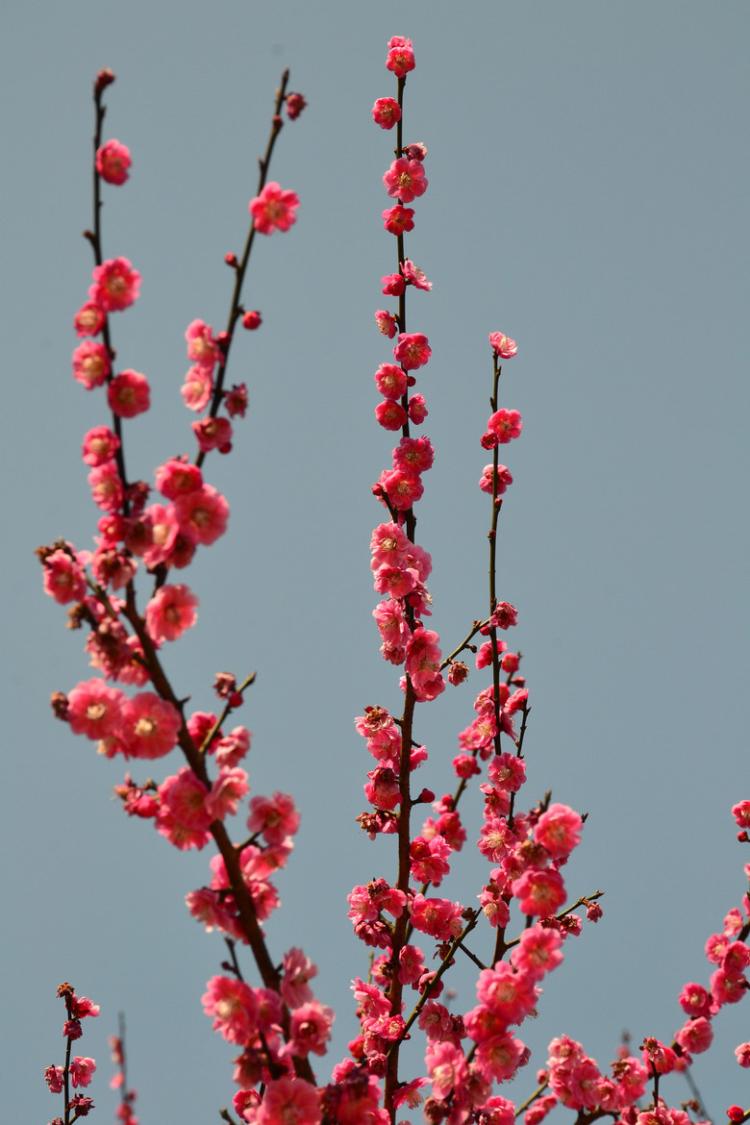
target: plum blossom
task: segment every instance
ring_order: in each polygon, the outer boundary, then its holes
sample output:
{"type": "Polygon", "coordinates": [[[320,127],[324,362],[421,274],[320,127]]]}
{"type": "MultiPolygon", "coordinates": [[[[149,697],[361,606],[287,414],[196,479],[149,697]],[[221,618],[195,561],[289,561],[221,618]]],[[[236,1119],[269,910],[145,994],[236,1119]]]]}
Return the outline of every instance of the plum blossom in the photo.
{"type": "Polygon", "coordinates": [[[113,139],[102,144],[97,151],[95,161],[96,169],[99,174],[107,183],[119,186],[125,183],[129,177],[129,171],[132,161],[131,155],[128,147],[117,140],[113,139]]]}
{"type": "Polygon", "coordinates": [[[93,283],[89,291],[90,298],[97,306],[106,312],[121,311],[130,306],[138,298],[141,276],[128,259],[121,257],[105,261],[93,270],[93,283]]]}
{"type": "Polygon", "coordinates": [[[270,235],[275,230],[285,231],[289,230],[296,220],[296,212],[299,205],[299,197],[294,191],[283,190],[277,182],[270,182],[265,185],[260,194],[252,199],[249,204],[249,210],[252,216],[255,228],[260,234],[270,235]]]}

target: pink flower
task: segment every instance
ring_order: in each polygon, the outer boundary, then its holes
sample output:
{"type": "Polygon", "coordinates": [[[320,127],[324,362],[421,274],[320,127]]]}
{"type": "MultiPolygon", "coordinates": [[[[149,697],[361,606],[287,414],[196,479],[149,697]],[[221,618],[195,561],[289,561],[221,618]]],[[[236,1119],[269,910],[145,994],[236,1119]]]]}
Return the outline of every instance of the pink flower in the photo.
{"type": "Polygon", "coordinates": [[[201,469],[183,459],[176,458],[168,461],[157,469],[155,475],[156,488],[169,499],[174,500],[178,497],[199,490],[203,484],[201,469]]]}
{"type": "Polygon", "coordinates": [[[529,868],[512,885],[513,895],[519,899],[519,905],[523,914],[547,917],[555,913],[565,903],[565,890],[562,878],[557,870],[529,868]]]}
{"type": "Polygon", "coordinates": [[[711,1045],[713,1038],[713,1030],[709,1019],[701,1016],[689,1021],[676,1033],[675,1038],[677,1042],[684,1051],[691,1055],[705,1052],[711,1045]]]}
{"type": "Polygon", "coordinates": [[[400,157],[393,161],[383,177],[383,182],[389,195],[397,199],[402,203],[408,203],[420,196],[427,190],[428,183],[422,162],[400,157]]]}
{"type": "Polygon", "coordinates": [[[513,966],[532,980],[539,980],[562,962],[563,956],[561,952],[562,938],[557,931],[536,924],[522,932],[519,944],[513,951],[511,958],[513,966]]]}
{"type": "Polygon", "coordinates": [[[185,338],[187,342],[187,354],[191,362],[201,367],[206,367],[211,371],[220,358],[221,353],[217,343],[213,336],[211,327],[198,318],[190,323],[185,333],[185,338]]]}
{"type": "Polygon", "coordinates": [[[126,753],[135,758],[153,759],[161,757],[168,753],[175,746],[182,721],[179,711],[170,703],[161,699],[152,692],[141,693],[126,701],[122,709],[120,735],[125,745],[126,753]]]}
{"type": "Polygon", "coordinates": [[[542,844],[554,859],[565,859],[580,842],[580,834],[583,822],[579,814],[564,804],[551,804],[536,824],[533,834],[536,842],[542,844]]]}
{"type": "Polygon", "coordinates": [[[204,366],[194,365],[186,373],[180,392],[186,407],[196,412],[200,412],[207,406],[213,391],[213,380],[210,368],[204,366]]]}
{"type": "Polygon", "coordinates": [[[399,402],[386,399],[377,405],[375,409],[375,416],[378,423],[384,428],[391,431],[396,431],[402,428],[407,420],[407,413],[399,402]]]}
{"type": "Polygon", "coordinates": [[[293,947],[284,955],[282,963],[283,975],[280,989],[283,1000],[291,1008],[296,1008],[314,998],[308,982],[318,974],[318,968],[304,953],[301,949],[293,947]]]}
{"type": "MultiPolygon", "coordinates": [[[[507,467],[499,464],[495,476],[495,488],[497,497],[503,494],[506,490],[513,482],[513,478],[507,467]]],[[[479,486],[481,490],[491,495],[493,492],[493,465],[488,465],[484,468],[482,477],[479,482],[479,486]]]]}
{"type": "Polygon", "coordinates": [[[394,315],[386,310],[376,310],[375,315],[375,319],[378,329],[382,334],[391,339],[396,335],[397,329],[397,321],[394,315]]]}
{"type": "Polygon", "coordinates": [[[741,828],[750,828],[750,800],[743,800],[734,805],[731,810],[737,824],[741,828]]]}
{"type": "Polygon", "coordinates": [[[383,363],[379,366],[374,377],[378,391],[387,399],[396,401],[401,398],[407,388],[407,377],[404,371],[394,364],[383,363]]]}
{"type": "Polygon", "coordinates": [[[298,830],[300,819],[291,796],[276,791],[272,798],[258,796],[250,800],[250,813],[247,823],[251,833],[262,833],[269,844],[280,844],[289,836],[294,835],[298,830]]]}
{"type": "Polygon", "coordinates": [[[514,1076],[521,1065],[526,1049],[523,1043],[509,1032],[504,1030],[482,1039],[477,1045],[476,1056],[476,1065],[485,1080],[500,1082],[509,1080],[514,1076]]]}
{"type": "Polygon", "coordinates": [[[468,1066],[463,1051],[459,1046],[447,1041],[429,1043],[425,1056],[425,1062],[431,1078],[434,1097],[440,1100],[446,1099],[452,1091],[458,1092],[466,1085],[468,1078],[468,1066]]]}
{"type": "Polygon", "coordinates": [[[207,982],[207,989],[202,998],[204,1012],[209,1018],[214,1017],[213,1029],[217,1031],[229,1042],[244,1046],[249,1044],[256,1038],[258,1022],[257,1004],[252,989],[243,981],[221,976],[215,976],[207,982]]]}
{"type": "Polygon", "coordinates": [[[236,726],[228,735],[221,738],[215,743],[214,753],[216,761],[220,768],[233,768],[246,756],[250,748],[251,734],[244,726],[236,726]]]}
{"type": "Polygon", "coordinates": [[[292,1078],[283,1078],[267,1082],[264,1100],[255,1118],[255,1125],[319,1125],[321,1120],[320,1097],[316,1088],[302,1079],[292,1078]]]}
{"type": "Polygon", "coordinates": [[[175,508],[181,531],[194,542],[209,546],[224,533],[228,522],[229,508],[227,501],[216,489],[208,485],[179,496],[174,500],[175,508]]]}
{"type": "Polygon", "coordinates": [[[75,1056],[70,1063],[70,1076],[73,1087],[87,1087],[90,1083],[96,1068],[96,1064],[94,1058],[75,1056]]]}
{"type": "Polygon", "coordinates": [[[739,1065],[744,1068],[750,1068],[750,1042],[743,1042],[737,1046],[734,1053],[739,1065]]]}
{"type": "Polygon", "coordinates": [[[394,349],[394,356],[397,362],[407,371],[419,368],[429,361],[431,354],[428,338],[422,333],[400,333],[394,349]]]}
{"type": "Polygon", "coordinates": [[[385,65],[397,78],[404,78],[409,72],[415,68],[415,59],[412,41],[407,38],[396,36],[390,39],[388,45],[388,52],[385,65]]]}
{"type": "Polygon", "coordinates": [[[372,108],[372,117],[375,123],[383,129],[388,130],[394,127],[401,118],[401,110],[396,100],[391,97],[384,97],[376,100],[372,108]]]}
{"type": "Polygon", "coordinates": [[[74,350],[72,360],[74,378],[88,390],[102,385],[111,372],[109,353],[105,345],[94,341],[86,340],[74,350]]]}
{"type": "Polygon", "coordinates": [[[461,916],[463,908],[460,903],[438,898],[425,898],[423,894],[419,893],[414,896],[410,908],[410,918],[415,929],[434,937],[442,941],[446,941],[456,937],[461,933],[463,927],[461,916]]]}
{"type": "Polygon", "coordinates": [[[114,258],[106,261],[93,270],[93,283],[89,291],[89,296],[94,303],[106,312],[121,311],[130,306],[139,297],[140,275],[127,258],[114,258]]]}
{"type": "Polygon", "coordinates": [[[226,454],[231,451],[232,426],[229,420],[223,417],[214,417],[210,416],[192,423],[192,428],[195,434],[200,450],[205,453],[217,448],[220,453],[226,454]]]}
{"type": "Polygon", "coordinates": [[[499,358],[508,359],[513,357],[517,354],[518,348],[516,341],[500,332],[494,332],[489,334],[489,342],[492,349],[499,358]]]}
{"type": "Polygon", "coordinates": [[[85,597],[87,588],[84,568],[75,553],[59,548],[45,556],[43,561],[44,575],[44,591],[60,604],[80,601],[85,597]]]}
{"type": "Polygon", "coordinates": [[[428,411],[424,397],[422,394],[417,393],[412,396],[409,402],[409,407],[408,411],[410,420],[416,425],[421,424],[428,415],[428,411]]]}
{"type": "Polygon", "coordinates": [[[143,551],[143,558],[147,568],[153,568],[169,560],[175,545],[179,532],[179,527],[173,505],[164,506],[159,504],[154,504],[145,509],[144,516],[150,530],[151,542],[143,551]]]}
{"type": "Polygon", "coordinates": [[[410,677],[417,699],[421,701],[431,701],[444,690],[444,682],[440,671],[441,655],[439,644],[439,637],[436,632],[419,627],[415,629],[407,646],[406,671],[410,677]]]}
{"type": "Polygon", "coordinates": [[[78,336],[97,336],[105,324],[105,314],[98,304],[90,301],[85,303],[77,312],[74,319],[74,327],[78,336]]]}
{"type": "Polygon", "coordinates": [[[381,292],[385,295],[400,296],[405,291],[406,285],[404,277],[400,274],[385,275],[381,279],[381,292]]]}
{"type": "Polygon", "coordinates": [[[711,1013],[711,997],[707,990],[699,984],[692,982],[687,982],[679,995],[679,1003],[687,1015],[694,1017],[703,1016],[708,1017],[711,1013]]]}
{"type": "Polygon", "coordinates": [[[44,1076],[45,1080],[51,1093],[56,1094],[61,1093],[64,1087],[64,1069],[59,1066],[49,1066],[45,1069],[44,1076]]]}
{"type": "Polygon", "coordinates": [[[251,200],[249,204],[249,210],[252,216],[255,229],[260,233],[268,235],[272,233],[274,229],[285,231],[289,230],[296,220],[296,211],[299,204],[299,198],[294,191],[282,190],[279,184],[275,182],[268,182],[259,195],[251,200]]]}
{"type": "Polygon", "coordinates": [[[242,768],[225,768],[220,770],[218,778],[214,782],[206,802],[206,808],[212,820],[221,820],[236,813],[240,802],[249,791],[249,786],[247,774],[242,768]]]}
{"type": "Polygon", "coordinates": [[[283,1053],[287,1053],[306,1058],[310,1052],[320,1055],[325,1055],[334,1017],[333,1010],[313,1000],[302,1004],[293,1011],[291,1017],[291,1038],[283,1053]]]}
{"type": "Polygon", "coordinates": [[[132,418],[148,410],[150,406],[150,389],[146,376],[134,370],[126,370],[115,376],[111,381],[108,387],[107,396],[109,405],[114,414],[123,418],[132,418]]]}
{"type": "Polygon", "coordinates": [[[382,216],[385,230],[390,233],[397,236],[401,234],[411,232],[414,228],[414,210],[398,204],[390,208],[383,211],[382,216]]]}
{"type": "Polygon", "coordinates": [[[385,470],[381,475],[378,484],[384,491],[392,507],[399,511],[405,511],[411,508],[423,495],[424,489],[419,475],[398,470],[385,470]]]}
{"type": "Polygon", "coordinates": [[[117,512],[122,504],[124,494],[118,468],[114,462],[110,461],[92,469],[88,476],[88,480],[92,493],[92,498],[97,506],[108,512],[117,512]]]}
{"type": "Polygon", "coordinates": [[[146,606],[146,625],[150,636],[158,645],[163,642],[176,640],[182,633],[193,626],[197,619],[196,608],[199,600],[186,585],[162,585],[146,606]]]}
{"type": "Polygon", "coordinates": [[[122,692],[108,686],[101,679],[94,679],[79,683],[68,695],[68,704],[67,719],[74,733],[84,735],[93,740],[99,740],[118,732],[123,705],[128,702],[122,692]]]}
{"type": "Polygon", "coordinates": [[[410,259],[406,259],[403,263],[401,267],[404,280],[409,284],[421,290],[430,291],[432,288],[432,282],[428,280],[423,270],[415,265],[410,259]]]}
{"type": "Polygon", "coordinates": [[[495,440],[495,444],[506,444],[520,435],[523,426],[521,414],[516,410],[501,409],[492,414],[487,424],[487,431],[495,440]]]}
{"type": "Polygon", "coordinates": [[[127,181],[132,160],[129,149],[117,140],[113,139],[104,143],[97,151],[95,161],[96,170],[103,179],[108,183],[119,186],[127,181]]]}
{"type": "Polygon", "coordinates": [[[113,431],[106,426],[97,426],[88,431],[84,437],[82,448],[82,456],[84,463],[96,467],[113,460],[120,446],[120,440],[113,431]]]}

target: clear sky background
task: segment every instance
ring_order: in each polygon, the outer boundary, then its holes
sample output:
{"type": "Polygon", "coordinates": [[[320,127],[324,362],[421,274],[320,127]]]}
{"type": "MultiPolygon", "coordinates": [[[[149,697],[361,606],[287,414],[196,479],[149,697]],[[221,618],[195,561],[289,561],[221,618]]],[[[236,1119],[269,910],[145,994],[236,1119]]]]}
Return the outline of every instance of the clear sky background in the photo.
{"type": "MultiPolygon", "coordinates": [[[[394,269],[394,245],[379,223],[392,138],[370,123],[370,105],[395,85],[383,65],[389,35],[413,36],[419,65],[407,85],[405,138],[427,142],[429,182],[407,250],[435,283],[410,301],[410,327],[428,332],[435,356],[421,378],[438,458],[420,508],[419,541],[433,553],[434,625],[451,648],[486,606],[486,498],[478,490],[489,379],[487,331],[501,329],[519,339],[519,357],[506,366],[505,404],[523,411],[525,434],[506,451],[516,481],[502,515],[500,594],[517,605],[533,708],[528,737],[529,803],[545,792],[590,813],[582,845],[566,874],[571,897],[603,887],[605,919],[567,947],[567,963],[548,980],[538,1019],[522,1031],[536,1056],[511,1093],[528,1095],[549,1038],[566,1031],[606,1066],[624,1030],[669,1038],[681,1019],[675,996],[686,979],[708,980],[702,945],[743,894],[742,855],[728,808],[750,794],[747,761],[747,220],[748,5],[740,0],[592,2],[253,3],[7,2],[3,9],[0,61],[4,147],[1,305],[4,318],[5,660],[3,1120],[46,1122],[58,1109],[42,1082],[42,1067],[63,1057],[56,986],[64,978],[103,1005],[80,1048],[98,1059],[96,1120],[112,1120],[106,1041],[124,1008],[130,1030],[130,1067],[143,1125],[210,1122],[231,1096],[231,1051],[201,1014],[200,997],[225,950],[186,915],[183,894],[204,882],[209,853],[178,855],[148,824],[127,821],[110,793],[124,771],[52,719],[46,699],[89,675],[79,635],[64,630],[64,611],[43,596],[33,548],[63,535],[87,547],[96,519],[79,456],[81,434],[105,419],[100,396],[84,394],[70,376],[71,320],[90,283],[91,253],[79,232],[90,223],[91,79],[102,65],[116,70],[105,133],[129,144],[135,157],[130,184],[105,192],[104,254],[128,256],[143,274],[142,300],[113,325],[119,365],[148,373],[155,408],[126,427],[128,466],[140,476],[193,442],[178,390],[186,367],[183,329],[196,316],[223,327],[232,282],[222,255],[241,246],[276,84],[285,65],[310,107],[280,138],[271,176],[301,194],[299,221],[290,234],[259,240],[245,302],[264,311],[264,329],[236,340],[230,375],[249,381],[251,408],[230,458],[210,457],[207,475],[231,500],[230,532],[184,575],[201,599],[200,625],[165,655],[177,690],[205,709],[216,670],[259,671],[244,717],[255,734],[249,765],[253,792],[292,791],[304,815],[296,853],[279,883],[284,905],[267,929],[275,956],[296,943],[319,963],[318,996],[337,1009],[335,1049],[318,1070],[325,1077],[355,1030],[348,982],[367,968],[344,913],[351,885],[395,870],[392,841],[367,842],[354,823],[369,759],[351,725],[366,703],[398,706],[396,675],[379,658],[366,544],[381,512],[368,492],[393,443],[374,423],[373,370],[389,353],[373,326],[381,275],[394,269]]],[[[750,1032],[747,1004],[719,1016],[715,1048],[694,1073],[715,1118],[732,1102],[750,1104],[750,1082],[731,1052],[750,1032]]],[[[418,735],[432,752],[424,783],[446,792],[457,731],[469,722],[477,678],[419,711],[418,735]]],[[[485,867],[464,852],[445,893],[471,901],[485,867]]],[[[457,1008],[473,1005],[472,974],[456,975],[457,1008]]],[[[678,1080],[664,1091],[676,1102],[690,1095],[678,1080]]]]}

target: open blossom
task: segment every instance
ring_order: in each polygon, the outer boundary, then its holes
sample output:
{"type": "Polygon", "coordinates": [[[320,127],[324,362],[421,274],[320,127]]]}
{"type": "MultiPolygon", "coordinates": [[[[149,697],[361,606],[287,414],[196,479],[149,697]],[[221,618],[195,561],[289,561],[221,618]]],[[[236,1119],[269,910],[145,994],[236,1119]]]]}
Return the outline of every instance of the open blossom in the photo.
{"type": "Polygon", "coordinates": [[[73,1087],[87,1087],[90,1083],[96,1068],[96,1064],[94,1058],[76,1056],[71,1060],[70,1067],[70,1076],[73,1087]]]}
{"type": "Polygon", "coordinates": [[[210,367],[195,364],[186,373],[180,392],[186,407],[196,412],[202,411],[207,405],[213,392],[214,385],[210,367]]]}
{"type": "Polygon", "coordinates": [[[101,425],[93,428],[85,434],[82,446],[82,458],[85,463],[93,467],[99,466],[114,459],[121,443],[116,434],[109,427],[101,425]]]}
{"type": "Polygon", "coordinates": [[[141,693],[126,701],[122,709],[120,733],[127,754],[137,758],[152,759],[164,756],[175,746],[182,721],[179,711],[170,703],[161,699],[152,692],[141,693]]]}
{"type": "Polygon", "coordinates": [[[407,371],[419,368],[429,361],[431,354],[428,338],[422,333],[401,333],[394,348],[394,356],[397,362],[407,371]]]}
{"type": "Polygon", "coordinates": [[[260,233],[268,235],[272,233],[274,229],[285,231],[289,230],[296,220],[296,212],[299,205],[299,198],[294,191],[283,190],[277,182],[268,182],[259,195],[252,199],[249,204],[249,209],[253,219],[255,229],[260,233]]]}
{"type": "Polygon", "coordinates": [[[333,1010],[313,1000],[305,1003],[294,1009],[291,1016],[290,1041],[282,1053],[286,1053],[305,1058],[310,1052],[320,1055],[325,1055],[334,1017],[333,1010]]]}
{"type": "Polygon", "coordinates": [[[49,1066],[45,1069],[44,1076],[45,1080],[51,1093],[56,1094],[61,1093],[64,1087],[64,1069],[60,1066],[49,1066]]]}
{"type": "Polygon", "coordinates": [[[130,306],[138,298],[141,277],[138,271],[133,268],[129,260],[121,257],[105,261],[93,270],[93,283],[88,293],[92,301],[106,312],[121,311],[130,306]]]}
{"type": "Polygon", "coordinates": [[[223,768],[214,782],[206,801],[206,808],[212,820],[222,820],[236,813],[240,802],[249,791],[249,786],[247,774],[242,768],[223,768]]]}
{"type": "Polygon", "coordinates": [[[178,497],[197,490],[203,486],[203,478],[200,468],[188,462],[184,459],[176,458],[166,462],[155,471],[155,481],[157,489],[169,499],[174,500],[178,497]]]}
{"type": "Polygon", "coordinates": [[[394,364],[384,363],[378,367],[374,377],[378,391],[388,400],[399,400],[407,389],[407,377],[403,369],[394,364]]]}
{"type": "Polygon", "coordinates": [[[43,561],[44,575],[44,591],[60,604],[83,600],[87,589],[85,571],[76,553],[59,548],[45,556],[43,561]]]}
{"type": "Polygon", "coordinates": [[[411,679],[416,697],[422,701],[430,701],[444,690],[444,682],[440,671],[441,657],[438,633],[421,627],[414,630],[407,647],[406,670],[411,679]]]}
{"type": "Polygon", "coordinates": [[[87,301],[77,312],[74,319],[74,327],[78,336],[97,336],[105,324],[105,313],[95,302],[87,301]]]}
{"type": "Polygon", "coordinates": [[[113,139],[102,144],[97,151],[95,162],[97,172],[109,184],[120,186],[127,181],[132,160],[128,147],[117,140],[113,139]]]}
{"type": "Polygon", "coordinates": [[[389,233],[397,236],[401,234],[411,232],[414,228],[414,209],[405,207],[400,204],[397,204],[392,207],[383,211],[382,216],[385,230],[389,233]]]}
{"type": "MultiPolygon", "coordinates": [[[[267,1083],[263,1102],[253,1119],[256,1125],[319,1125],[322,1118],[320,1106],[320,1095],[315,1087],[300,1078],[281,1078],[267,1083]]],[[[358,1119],[362,1121],[368,1120],[369,1116],[358,1119]]],[[[351,1117],[352,1125],[355,1119],[351,1117]]]]}
{"type": "Polygon", "coordinates": [[[428,280],[423,270],[414,264],[410,259],[406,259],[402,264],[401,268],[403,277],[406,283],[410,284],[416,288],[428,291],[432,290],[432,282],[428,280]]]}
{"type": "Polygon", "coordinates": [[[534,829],[534,837],[537,842],[542,844],[554,859],[566,859],[572,851],[580,842],[580,834],[582,826],[582,819],[578,813],[563,804],[551,804],[541,816],[534,829]]]}
{"type": "Polygon", "coordinates": [[[102,739],[118,731],[122,708],[127,701],[122,692],[107,685],[102,679],[93,679],[78,684],[68,695],[68,704],[67,719],[74,733],[84,735],[93,740],[102,739]]]}
{"type": "Polygon", "coordinates": [[[276,791],[272,798],[259,796],[251,799],[250,812],[247,823],[252,833],[261,832],[269,844],[278,844],[283,842],[287,836],[295,835],[299,826],[300,819],[292,797],[276,791]]]}
{"type": "Polygon", "coordinates": [[[388,43],[388,52],[385,65],[396,77],[403,78],[416,67],[412,40],[399,36],[393,36],[388,43]]]}
{"type": "Polygon", "coordinates": [[[396,100],[391,97],[384,97],[376,100],[372,108],[372,115],[373,121],[383,129],[391,129],[401,118],[401,110],[396,100]]]}
{"type": "Polygon", "coordinates": [[[397,329],[397,321],[394,315],[386,310],[376,310],[375,315],[375,319],[378,329],[382,334],[391,339],[396,335],[397,329]]]}
{"type": "Polygon", "coordinates": [[[508,359],[513,357],[517,354],[518,348],[516,341],[500,332],[494,332],[489,334],[489,339],[490,345],[495,353],[499,358],[508,359]]]}
{"type": "Polygon", "coordinates": [[[246,1045],[253,1041],[257,1033],[258,1019],[257,1005],[253,991],[245,982],[227,977],[215,976],[208,981],[202,1000],[204,1011],[209,1018],[213,1017],[213,1028],[221,1034],[228,1042],[242,1045],[246,1045]]]}
{"type": "Polygon", "coordinates": [[[402,428],[407,420],[407,414],[402,405],[398,402],[387,399],[377,405],[374,412],[377,422],[384,428],[390,431],[396,431],[402,428]]]}
{"type": "Polygon", "coordinates": [[[378,483],[387,496],[392,507],[399,511],[406,511],[423,496],[424,488],[420,475],[398,469],[393,470],[384,470],[381,474],[378,483]]]}
{"type": "Polygon", "coordinates": [[[148,410],[150,406],[150,389],[146,376],[134,370],[126,370],[115,376],[109,384],[107,395],[109,406],[116,415],[123,418],[132,418],[148,410]]]}
{"type": "Polygon", "coordinates": [[[220,453],[228,453],[231,449],[232,427],[228,419],[220,416],[214,417],[209,416],[192,423],[192,428],[198,442],[199,447],[202,452],[208,452],[214,449],[218,449],[220,453]]]}
{"type": "Polygon", "coordinates": [[[114,462],[110,461],[92,469],[88,476],[88,482],[90,486],[94,503],[105,511],[113,513],[118,512],[123,502],[124,492],[118,469],[114,462]]]}
{"type": "Polygon", "coordinates": [[[205,545],[210,545],[225,532],[228,520],[229,506],[224,496],[211,486],[204,485],[199,488],[178,496],[174,501],[177,518],[182,532],[192,541],[205,545]]]}
{"type": "Polygon", "coordinates": [[[495,444],[506,444],[520,435],[523,425],[521,415],[517,410],[501,409],[492,414],[487,424],[487,433],[495,439],[495,444]]]}
{"type": "Polygon", "coordinates": [[[163,585],[151,599],[146,608],[146,623],[149,634],[156,643],[175,640],[185,631],[193,626],[197,618],[196,608],[199,601],[186,584],[163,585]]]}
{"type": "Polygon", "coordinates": [[[491,495],[493,492],[493,474],[494,476],[495,492],[497,496],[503,495],[506,490],[513,482],[513,477],[509,470],[506,466],[499,464],[496,472],[491,464],[484,467],[482,476],[479,482],[479,486],[481,490],[491,495]]]}
{"type": "Polygon", "coordinates": [[[313,999],[313,994],[308,982],[318,974],[318,968],[298,947],[293,947],[284,954],[282,963],[283,975],[281,983],[281,995],[287,1005],[291,1008],[295,1008],[313,999]]]}
{"type": "Polygon", "coordinates": [[[104,384],[111,370],[109,353],[105,345],[95,341],[85,340],[74,350],[72,360],[74,378],[89,391],[104,384]]]}
{"type": "Polygon", "coordinates": [[[393,161],[383,177],[383,182],[389,195],[399,199],[401,203],[408,203],[420,196],[426,191],[428,184],[423,165],[421,161],[400,157],[393,161]]]}
{"type": "Polygon", "coordinates": [[[565,890],[562,878],[557,870],[529,868],[512,885],[513,895],[519,899],[519,905],[523,914],[547,917],[555,913],[565,903],[565,890]]]}
{"type": "Polygon", "coordinates": [[[201,367],[213,368],[221,356],[220,348],[213,336],[211,326],[199,319],[195,319],[189,325],[185,333],[185,337],[187,344],[187,354],[191,362],[201,367]]]}
{"type": "Polygon", "coordinates": [[[414,928],[420,931],[443,941],[456,937],[461,933],[463,926],[461,915],[463,909],[460,903],[438,898],[427,898],[419,892],[414,896],[410,908],[410,917],[414,928]]]}

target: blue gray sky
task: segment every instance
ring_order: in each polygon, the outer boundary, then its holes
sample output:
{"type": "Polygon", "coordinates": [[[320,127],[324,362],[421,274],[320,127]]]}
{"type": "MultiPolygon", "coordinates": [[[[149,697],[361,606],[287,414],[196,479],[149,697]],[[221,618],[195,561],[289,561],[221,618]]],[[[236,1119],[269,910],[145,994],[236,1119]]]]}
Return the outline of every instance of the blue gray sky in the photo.
{"type": "MultiPolygon", "coordinates": [[[[675,997],[685,979],[708,980],[702,945],[743,893],[742,862],[728,807],[748,792],[746,742],[747,376],[747,4],[682,2],[450,3],[217,3],[25,3],[4,5],[0,51],[4,148],[1,298],[5,327],[6,798],[4,832],[4,1111],[8,1119],[45,1122],[57,1111],[40,1072],[63,1055],[56,984],[67,978],[104,1008],[80,1046],[99,1060],[97,1120],[112,1119],[105,1041],[124,1008],[130,1031],[130,1067],[143,1123],[210,1122],[231,1096],[231,1052],[201,1013],[200,996],[224,949],[187,917],[182,896],[205,880],[207,854],[178,855],[148,825],[126,821],[110,793],[123,771],[51,719],[46,698],[89,675],[78,636],[64,630],[64,612],[43,596],[33,547],[61,536],[87,547],[96,518],[78,453],[83,432],[104,419],[100,398],[85,395],[70,376],[71,318],[88,289],[91,252],[79,233],[90,221],[91,78],[104,65],[117,72],[105,131],[133,149],[132,182],[105,195],[105,255],[127,255],[144,275],[139,305],[113,324],[119,363],[149,374],[155,409],[127,427],[127,461],[141,475],[191,442],[179,388],[185,368],[183,331],[195,316],[223,326],[231,284],[222,254],[240,249],[275,86],[285,65],[310,107],[281,137],[271,176],[301,194],[298,225],[257,245],[245,303],[263,309],[264,329],[237,341],[231,375],[249,382],[251,408],[231,457],[209,460],[209,477],[231,500],[230,532],[189,573],[202,604],[199,626],[167,655],[178,691],[207,708],[215,670],[258,671],[246,716],[255,738],[249,762],[253,792],[291,791],[304,815],[296,855],[279,881],[284,907],[267,928],[274,953],[300,943],[320,965],[318,996],[338,1010],[332,1065],[355,1030],[348,982],[367,968],[344,913],[350,886],[395,869],[391,842],[362,839],[355,824],[368,759],[351,725],[366,703],[397,706],[397,680],[379,658],[366,544],[380,513],[368,489],[390,456],[390,437],[374,424],[372,371],[389,353],[372,326],[381,275],[394,269],[392,244],[379,223],[391,140],[369,121],[373,99],[393,92],[383,61],[389,35],[412,36],[419,66],[407,83],[405,137],[427,142],[429,181],[408,251],[435,284],[411,301],[410,326],[428,333],[435,354],[422,379],[437,458],[420,511],[419,540],[434,556],[434,624],[451,648],[486,604],[486,499],[478,490],[489,381],[487,331],[501,329],[519,340],[519,357],[506,367],[505,404],[523,411],[525,434],[506,453],[516,481],[502,515],[500,594],[517,605],[533,708],[527,742],[530,802],[546,791],[590,814],[581,848],[567,870],[571,896],[605,888],[605,918],[568,947],[566,964],[548,981],[538,1020],[523,1029],[536,1057],[512,1092],[525,1097],[552,1035],[571,1033],[605,1066],[624,1031],[669,1037],[681,1018],[675,997]]],[[[729,1102],[750,1103],[748,1080],[731,1053],[750,1028],[742,1007],[720,1015],[715,1050],[694,1069],[709,1108],[719,1119],[729,1102]]],[[[433,758],[424,782],[447,791],[456,733],[471,719],[471,685],[421,709],[418,729],[433,758]]],[[[484,868],[466,855],[445,892],[471,900],[484,868]]],[[[472,976],[457,974],[458,1005],[473,1004],[472,976]]]]}

